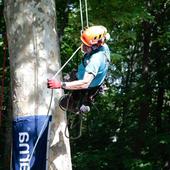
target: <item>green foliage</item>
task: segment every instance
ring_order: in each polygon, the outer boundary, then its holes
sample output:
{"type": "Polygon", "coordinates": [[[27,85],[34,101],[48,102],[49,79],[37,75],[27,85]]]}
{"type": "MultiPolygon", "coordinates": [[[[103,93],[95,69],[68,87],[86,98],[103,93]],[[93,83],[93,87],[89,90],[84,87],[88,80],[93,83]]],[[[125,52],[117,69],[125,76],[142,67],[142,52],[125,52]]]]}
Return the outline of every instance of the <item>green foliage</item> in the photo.
{"type": "MultiPolygon", "coordinates": [[[[169,67],[170,63],[169,56],[169,32],[170,24],[168,18],[169,9],[165,3],[159,0],[154,3],[147,1],[133,0],[125,1],[121,0],[115,1],[110,0],[102,1],[101,0],[95,1],[89,0],[89,19],[91,25],[98,24],[102,24],[107,27],[111,35],[111,39],[108,43],[111,50],[111,64],[106,83],[109,88],[105,95],[98,98],[92,111],[88,114],[83,127],[83,137],[76,141],[71,141],[73,162],[73,169],[76,170],[80,169],[85,170],[92,169],[117,170],[121,169],[126,170],[153,170],[168,169],[170,164],[169,159],[169,138],[170,134],[167,132],[170,128],[169,123],[169,89],[169,67]],[[149,57],[148,63],[149,71],[146,78],[143,71],[146,57],[149,57]],[[164,96],[162,100],[164,104],[160,105],[161,100],[158,96],[162,87],[165,91],[164,96]],[[147,102],[149,109],[149,114],[142,104],[147,102]],[[148,43],[144,40],[149,37],[149,43],[146,49],[143,47],[148,43]],[[144,37],[144,33],[152,36],[144,37]],[[145,55],[148,49],[149,55],[145,55]],[[157,110],[162,106],[162,110],[157,110]],[[145,118],[145,122],[140,122],[145,118]],[[146,113],[148,114],[139,117],[146,113]]],[[[72,33],[77,29],[74,24],[65,29],[67,37],[64,40],[64,44],[74,37],[76,44],[78,35],[72,33]]],[[[78,19],[79,15],[72,14],[70,20],[70,24],[78,19]]]]}
{"type": "MultiPolygon", "coordinates": [[[[89,21],[91,25],[105,25],[111,35],[111,39],[108,43],[111,51],[111,63],[106,82],[109,89],[106,93],[98,97],[90,112],[85,118],[83,124],[83,134],[81,138],[75,141],[71,140],[72,160],[74,170],[147,170],[166,170],[170,169],[170,123],[169,125],[170,117],[170,85],[170,56],[170,14],[169,1],[164,1],[158,0],[154,1],[132,0],[88,0],[89,21]]],[[[79,6],[78,1],[73,0],[69,2],[66,1],[56,0],[57,12],[57,24],[60,37],[61,63],[64,64],[67,60],[80,45],[80,33],[81,27],[79,6]]],[[[81,59],[82,54],[80,51],[67,66],[63,71],[63,74],[69,73],[72,69],[76,68],[81,59]]],[[[0,38],[0,55],[3,55],[2,45],[4,39],[0,38]]],[[[4,20],[1,24],[0,30],[4,32],[4,20]]],[[[0,60],[1,67],[0,72],[2,69],[2,60],[0,60]]],[[[6,87],[6,95],[9,89],[6,87]]],[[[6,99],[5,106],[8,105],[6,99]]]]}

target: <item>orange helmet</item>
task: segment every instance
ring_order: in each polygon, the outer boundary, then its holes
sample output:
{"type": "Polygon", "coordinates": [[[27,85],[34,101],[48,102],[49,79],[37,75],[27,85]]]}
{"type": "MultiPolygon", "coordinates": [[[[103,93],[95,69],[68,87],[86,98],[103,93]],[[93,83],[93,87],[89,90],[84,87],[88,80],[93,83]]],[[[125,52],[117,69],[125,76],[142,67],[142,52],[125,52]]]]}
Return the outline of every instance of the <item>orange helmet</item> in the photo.
{"type": "Polygon", "coordinates": [[[86,45],[90,47],[91,46],[96,44],[98,45],[102,45],[100,44],[104,43],[105,39],[108,39],[109,34],[107,33],[107,29],[103,26],[92,26],[88,28],[83,31],[80,38],[82,42],[86,45]]]}

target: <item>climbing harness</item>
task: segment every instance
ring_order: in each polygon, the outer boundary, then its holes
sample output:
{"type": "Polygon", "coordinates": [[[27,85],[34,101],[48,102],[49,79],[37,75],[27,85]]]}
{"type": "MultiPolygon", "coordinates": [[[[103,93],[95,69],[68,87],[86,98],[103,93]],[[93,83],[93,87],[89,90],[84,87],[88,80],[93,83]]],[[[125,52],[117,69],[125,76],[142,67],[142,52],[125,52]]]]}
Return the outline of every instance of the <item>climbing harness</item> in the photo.
{"type": "Polygon", "coordinates": [[[78,139],[82,134],[82,123],[85,117],[90,110],[90,108],[89,106],[93,103],[94,99],[97,95],[99,93],[100,87],[99,85],[98,87],[92,88],[89,90],[81,90],[73,91],[70,93],[65,95],[60,99],[59,104],[60,108],[65,111],[67,111],[67,125],[65,131],[65,135],[67,138],[74,139],[78,139]],[[68,128],[70,133],[69,136],[66,134],[67,127],[68,128]]]}

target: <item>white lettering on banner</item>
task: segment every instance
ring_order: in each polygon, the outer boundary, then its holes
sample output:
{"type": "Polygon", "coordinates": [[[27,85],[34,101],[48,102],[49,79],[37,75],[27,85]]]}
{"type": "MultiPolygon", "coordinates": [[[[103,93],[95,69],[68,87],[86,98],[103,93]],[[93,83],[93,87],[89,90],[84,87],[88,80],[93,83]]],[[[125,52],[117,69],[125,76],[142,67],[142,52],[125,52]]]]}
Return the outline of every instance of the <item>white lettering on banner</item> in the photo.
{"type": "Polygon", "coordinates": [[[30,167],[28,163],[20,163],[20,170],[30,170],[30,167]]]}
{"type": "Polygon", "coordinates": [[[30,148],[28,143],[29,139],[29,134],[26,132],[20,132],[19,135],[19,158],[20,158],[19,161],[20,166],[20,170],[30,170],[29,159],[30,155],[29,150],[30,148]],[[21,156],[21,159],[20,157],[21,156]]]}

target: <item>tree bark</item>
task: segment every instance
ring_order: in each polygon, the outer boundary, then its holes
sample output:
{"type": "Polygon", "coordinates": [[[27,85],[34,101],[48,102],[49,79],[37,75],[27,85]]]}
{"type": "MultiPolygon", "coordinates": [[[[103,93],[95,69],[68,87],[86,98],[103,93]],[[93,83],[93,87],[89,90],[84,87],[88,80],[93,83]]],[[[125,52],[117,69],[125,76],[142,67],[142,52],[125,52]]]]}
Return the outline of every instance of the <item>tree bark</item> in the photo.
{"type": "MultiPolygon", "coordinates": [[[[71,164],[69,140],[64,135],[66,123],[66,115],[58,108],[58,100],[64,91],[60,90],[55,90],[53,91],[47,88],[47,79],[52,77],[60,66],[59,48],[56,27],[56,21],[55,0],[31,0],[33,1],[19,0],[14,1],[12,0],[5,0],[5,13],[10,59],[11,83],[13,119],[13,170],[15,170],[16,166],[29,169],[35,169],[39,166],[41,168],[47,158],[46,164],[40,169],[61,170],[72,170],[71,164]],[[39,164],[35,165],[36,162],[41,156],[44,160],[38,160],[39,164]],[[46,152],[41,153],[41,150],[45,150],[46,152]],[[19,153],[19,157],[14,157],[19,153]],[[31,161],[27,158],[31,158],[32,157],[31,161]],[[36,147],[36,142],[38,142],[36,147]]],[[[61,74],[57,76],[57,80],[61,79],[61,74]]]]}
{"type": "Polygon", "coordinates": [[[139,118],[140,116],[139,120],[140,124],[141,132],[144,132],[145,125],[149,114],[149,108],[150,94],[149,77],[149,54],[150,46],[149,48],[150,40],[150,26],[148,22],[146,21],[144,21],[143,24],[143,57],[142,74],[142,79],[144,84],[143,85],[143,95],[141,99],[140,113],[139,118]]]}
{"type": "Polygon", "coordinates": [[[142,74],[141,93],[140,103],[139,116],[139,135],[137,141],[137,146],[136,151],[139,156],[142,148],[145,144],[145,138],[147,130],[146,127],[149,114],[150,110],[151,92],[151,90],[149,80],[149,70],[150,52],[150,45],[149,47],[150,41],[150,36],[151,34],[150,25],[147,21],[143,21],[142,25],[143,29],[143,49],[142,68],[142,74]]]}

